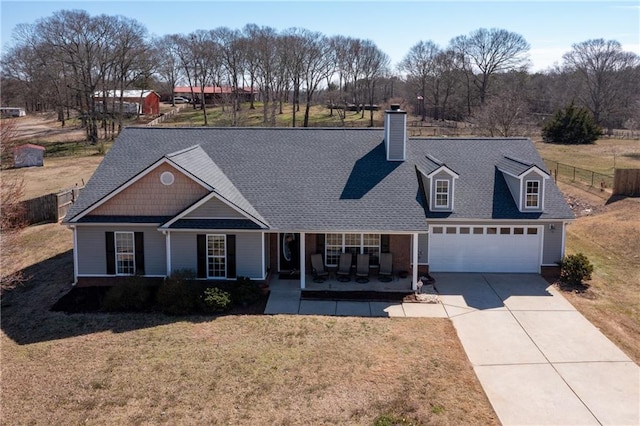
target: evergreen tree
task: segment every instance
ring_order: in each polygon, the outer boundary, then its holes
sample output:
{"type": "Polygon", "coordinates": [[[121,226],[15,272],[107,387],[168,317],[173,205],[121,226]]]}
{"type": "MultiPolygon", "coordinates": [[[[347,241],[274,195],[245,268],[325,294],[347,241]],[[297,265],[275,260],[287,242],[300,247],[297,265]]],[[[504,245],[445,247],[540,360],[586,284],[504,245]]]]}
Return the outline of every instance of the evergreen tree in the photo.
{"type": "Polygon", "coordinates": [[[602,130],[596,123],[593,117],[587,109],[575,107],[573,102],[565,108],[557,111],[552,120],[545,124],[542,130],[543,140],[548,143],[567,144],[592,144],[603,134],[602,130]]]}

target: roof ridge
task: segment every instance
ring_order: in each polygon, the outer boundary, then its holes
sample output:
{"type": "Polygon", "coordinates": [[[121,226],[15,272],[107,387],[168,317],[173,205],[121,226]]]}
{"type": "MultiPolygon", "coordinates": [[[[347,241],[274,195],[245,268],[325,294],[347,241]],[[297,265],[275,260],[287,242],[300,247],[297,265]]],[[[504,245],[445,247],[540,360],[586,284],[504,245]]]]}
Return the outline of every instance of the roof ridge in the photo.
{"type": "Polygon", "coordinates": [[[534,163],[526,162],[523,160],[518,159],[507,155],[504,155],[503,157],[509,160],[519,163],[523,165],[532,167],[536,165],[534,163]]]}
{"type": "Polygon", "coordinates": [[[202,149],[201,144],[197,144],[192,146],[176,151],[172,153],[166,154],[163,156],[166,158],[171,158],[199,148],[202,149]]]}

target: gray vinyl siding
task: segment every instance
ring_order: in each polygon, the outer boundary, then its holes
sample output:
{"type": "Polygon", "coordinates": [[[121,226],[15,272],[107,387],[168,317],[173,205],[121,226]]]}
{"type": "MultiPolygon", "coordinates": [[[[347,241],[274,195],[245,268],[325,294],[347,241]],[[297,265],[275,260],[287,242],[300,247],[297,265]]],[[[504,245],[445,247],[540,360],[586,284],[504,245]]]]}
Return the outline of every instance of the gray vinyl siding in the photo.
{"type": "Polygon", "coordinates": [[[514,201],[519,208],[518,202],[521,196],[521,183],[519,179],[515,177],[503,173],[504,178],[509,188],[514,201]]]}
{"type": "Polygon", "coordinates": [[[105,232],[111,230],[104,227],[92,227],[78,226],[76,229],[76,237],[77,245],[75,248],[78,259],[78,275],[101,275],[106,274],[106,255],[105,232]]]}
{"type": "Polygon", "coordinates": [[[78,275],[104,275],[107,273],[106,268],[106,253],[105,232],[144,232],[144,245],[145,275],[165,275],[166,271],[165,240],[163,235],[157,231],[155,226],[149,227],[120,226],[116,227],[94,226],[78,226],[76,229],[77,235],[78,275]]]}
{"type": "Polygon", "coordinates": [[[240,213],[220,200],[214,198],[210,200],[185,216],[185,218],[243,218],[244,216],[240,213]]]}
{"type": "Polygon", "coordinates": [[[237,273],[238,276],[245,276],[251,278],[262,278],[262,234],[258,233],[238,233],[236,236],[236,251],[237,273]]]}
{"type": "Polygon", "coordinates": [[[197,270],[197,233],[182,233],[172,232],[170,237],[171,251],[171,265],[172,271],[183,269],[193,270],[194,274],[197,270]]]}
{"type": "MultiPolygon", "coordinates": [[[[245,276],[251,278],[262,278],[262,233],[236,233],[236,272],[237,276],[245,276]]],[[[189,269],[193,271],[197,271],[197,234],[215,234],[215,232],[204,231],[197,233],[187,232],[189,233],[177,232],[171,233],[171,244],[172,268],[174,271],[180,269],[189,269]]]]}
{"type": "Polygon", "coordinates": [[[400,161],[405,159],[406,153],[406,124],[405,126],[406,118],[406,113],[397,113],[395,114],[388,114],[387,118],[388,122],[388,128],[386,137],[387,139],[386,143],[387,153],[387,159],[393,161],[400,161]]]}
{"type": "Polygon", "coordinates": [[[552,224],[546,223],[544,228],[543,255],[543,265],[551,265],[555,264],[561,260],[562,256],[563,226],[562,222],[552,224]],[[550,225],[553,225],[554,229],[552,230],[550,225]]]}
{"type": "Polygon", "coordinates": [[[428,264],[428,234],[419,234],[418,239],[418,264],[428,264]]]}

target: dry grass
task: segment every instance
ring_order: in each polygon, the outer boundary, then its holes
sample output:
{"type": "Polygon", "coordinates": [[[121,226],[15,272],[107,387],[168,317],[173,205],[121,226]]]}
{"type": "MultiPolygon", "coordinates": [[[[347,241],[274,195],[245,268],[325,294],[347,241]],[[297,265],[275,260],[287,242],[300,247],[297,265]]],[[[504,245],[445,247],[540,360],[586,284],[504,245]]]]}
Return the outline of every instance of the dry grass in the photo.
{"type": "Polygon", "coordinates": [[[17,169],[2,170],[1,172],[3,181],[12,177],[23,178],[25,186],[23,199],[28,199],[56,192],[77,185],[81,186],[88,181],[103,158],[102,156],[92,155],[90,156],[81,156],[63,157],[45,158],[44,167],[33,167],[17,169]]]}
{"type": "Polygon", "coordinates": [[[561,185],[561,189],[568,195],[572,195],[594,206],[598,213],[579,218],[567,228],[567,253],[583,252],[594,265],[595,269],[588,293],[565,293],[576,308],[582,313],[633,359],[636,363],[640,362],[640,198],[624,198],[611,202],[592,194],[567,185],[561,185]]]}
{"type": "Polygon", "coordinates": [[[598,140],[595,144],[589,145],[561,145],[544,143],[540,140],[535,141],[536,147],[544,159],[562,163],[573,166],[587,169],[604,174],[613,174],[614,164],[618,168],[640,168],[640,141],[636,140],[614,139],[603,138],[598,140]]]}
{"type": "MultiPolygon", "coordinates": [[[[456,338],[451,323],[441,319],[372,319],[316,317],[265,316],[177,319],[148,315],[67,315],[50,313],[37,325],[27,321],[30,327],[49,327],[51,339],[21,345],[9,339],[7,333],[16,323],[3,324],[3,424],[286,424],[370,424],[380,415],[404,416],[420,424],[498,423],[456,338]],[[76,336],[60,336],[60,329],[80,334],[76,336]]],[[[15,313],[15,306],[5,309],[15,313]]]]}

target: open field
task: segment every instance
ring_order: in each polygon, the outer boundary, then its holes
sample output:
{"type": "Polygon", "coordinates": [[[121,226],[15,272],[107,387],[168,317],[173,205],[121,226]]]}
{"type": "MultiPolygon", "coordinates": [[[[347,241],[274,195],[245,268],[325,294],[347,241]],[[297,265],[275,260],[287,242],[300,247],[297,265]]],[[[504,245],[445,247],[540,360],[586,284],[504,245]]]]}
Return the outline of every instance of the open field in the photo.
{"type": "Polygon", "coordinates": [[[545,143],[540,140],[534,141],[537,149],[545,160],[550,160],[594,171],[599,173],[613,175],[614,165],[618,168],[640,168],[640,141],[636,140],[603,138],[590,145],[561,145],[545,143]]]}
{"type": "Polygon", "coordinates": [[[68,314],[47,311],[71,286],[72,266],[70,232],[62,225],[50,224],[31,228],[24,237],[25,252],[33,253],[26,274],[33,276],[27,284],[2,296],[1,348],[2,356],[2,424],[371,424],[381,415],[408,419],[407,424],[499,424],[478,382],[450,322],[445,319],[407,319],[276,316],[170,317],[159,314],[68,314]],[[43,247],[58,241],[57,248],[44,253],[43,247]]]}
{"type": "MultiPolygon", "coordinates": [[[[311,126],[322,126],[326,127],[341,126],[342,122],[338,115],[338,111],[334,109],[332,117],[330,109],[320,105],[315,105],[310,108],[309,122],[311,126]]],[[[205,123],[202,110],[189,106],[173,118],[160,125],[165,126],[201,126],[205,123]]],[[[263,103],[256,102],[251,110],[248,103],[242,105],[241,110],[236,113],[239,126],[263,126],[263,103]]],[[[232,122],[232,109],[228,106],[216,106],[208,105],[207,110],[208,125],[214,127],[221,127],[230,126],[232,122]]],[[[364,119],[361,112],[347,111],[344,119],[345,125],[364,127],[368,126],[370,118],[370,112],[365,110],[364,119]]],[[[276,125],[280,127],[292,127],[293,104],[283,104],[282,115],[278,107],[275,113],[276,125]]],[[[300,105],[300,110],[296,112],[296,127],[302,127],[304,119],[304,105],[300,105]]],[[[383,119],[383,111],[374,111],[374,123],[379,126],[383,119]]],[[[272,112],[269,104],[267,116],[269,120],[272,112]]]]}

